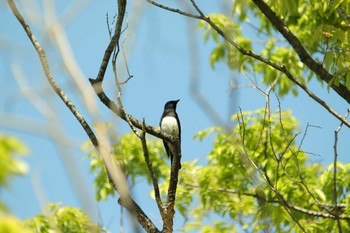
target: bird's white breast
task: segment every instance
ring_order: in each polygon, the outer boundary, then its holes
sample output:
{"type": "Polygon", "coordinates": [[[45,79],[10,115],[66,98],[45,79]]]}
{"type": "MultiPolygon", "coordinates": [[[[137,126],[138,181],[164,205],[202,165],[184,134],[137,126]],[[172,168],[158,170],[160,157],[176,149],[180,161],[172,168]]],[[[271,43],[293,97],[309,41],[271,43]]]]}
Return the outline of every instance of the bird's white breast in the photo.
{"type": "Polygon", "coordinates": [[[161,124],[161,130],[166,133],[170,135],[175,136],[177,137],[179,134],[179,130],[177,122],[175,117],[170,117],[168,116],[163,118],[161,124]]]}

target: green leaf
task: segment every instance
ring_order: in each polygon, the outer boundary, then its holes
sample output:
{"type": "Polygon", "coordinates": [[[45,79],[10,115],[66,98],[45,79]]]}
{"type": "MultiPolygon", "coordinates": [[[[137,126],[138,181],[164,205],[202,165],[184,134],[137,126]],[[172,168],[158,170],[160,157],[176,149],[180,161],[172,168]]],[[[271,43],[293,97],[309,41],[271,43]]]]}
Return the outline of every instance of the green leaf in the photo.
{"type": "Polygon", "coordinates": [[[332,51],[328,51],[325,53],[324,62],[326,70],[330,71],[329,70],[330,68],[333,63],[334,59],[334,53],[332,51]]]}
{"type": "Polygon", "coordinates": [[[326,202],[327,199],[326,196],[323,191],[319,189],[315,189],[314,191],[317,195],[321,201],[326,202]]]}

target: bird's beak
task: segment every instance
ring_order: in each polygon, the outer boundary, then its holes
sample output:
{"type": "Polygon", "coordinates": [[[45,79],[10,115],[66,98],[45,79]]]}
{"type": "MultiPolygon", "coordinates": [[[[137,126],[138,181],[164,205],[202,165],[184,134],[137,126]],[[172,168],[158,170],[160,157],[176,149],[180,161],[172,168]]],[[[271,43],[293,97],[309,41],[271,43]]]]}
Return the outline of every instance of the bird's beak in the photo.
{"type": "Polygon", "coordinates": [[[176,102],[177,103],[181,100],[179,99],[174,101],[176,102]]]}

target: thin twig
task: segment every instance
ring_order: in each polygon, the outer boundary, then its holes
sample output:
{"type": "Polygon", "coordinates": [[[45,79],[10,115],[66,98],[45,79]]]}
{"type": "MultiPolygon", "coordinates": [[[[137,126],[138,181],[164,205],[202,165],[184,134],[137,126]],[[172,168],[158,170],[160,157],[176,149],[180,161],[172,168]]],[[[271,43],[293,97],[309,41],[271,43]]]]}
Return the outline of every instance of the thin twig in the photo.
{"type": "Polygon", "coordinates": [[[303,136],[299,144],[297,154],[302,151],[301,148],[305,139],[309,128],[312,127],[322,129],[322,127],[317,125],[312,125],[308,123],[307,122],[306,128],[304,132],[303,136]]]}
{"type": "Polygon", "coordinates": [[[123,47],[122,48],[122,52],[124,60],[124,61],[128,75],[128,77],[125,81],[121,82],[118,83],[121,85],[127,83],[132,77],[133,79],[133,75],[131,75],[129,69],[125,53],[123,47]]]}
{"type": "Polygon", "coordinates": [[[340,130],[342,125],[340,125],[334,132],[334,154],[333,173],[333,194],[335,210],[335,214],[339,233],[342,233],[342,229],[340,220],[339,219],[339,210],[337,207],[337,159],[338,155],[337,148],[338,138],[338,134],[340,130]]]}
{"type": "Polygon", "coordinates": [[[255,168],[262,177],[263,178],[265,182],[276,195],[279,200],[280,203],[292,219],[298,226],[301,230],[302,232],[306,232],[304,228],[296,218],[289,208],[288,203],[279,192],[277,188],[273,185],[269,177],[268,176],[266,170],[265,172],[260,169],[246,151],[244,139],[245,131],[244,120],[243,115],[241,109],[240,110],[240,116],[237,112],[237,119],[239,120],[241,115],[241,122],[239,122],[239,126],[241,134],[243,149],[245,154],[255,168]]]}
{"type": "Polygon", "coordinates": [[[197,15],[185,12],[178,9],[172,8],[158,3],[152,0],[147,0],[147,2],[151,3],[153,5],[166,10],[177,13],[181,15],[183,15],[191,18],[202,19],[202,17],[197,15]]]}
{"type": "MultiPolygon", "coordinates": [[[[341,123],[334,132],[334,154],[333,177],[333,190],[334,202],[335,216],[337,221],[338,231],[340,233],[342,233],[342,229],[341,224],[339,217],[339,209],[337,206],[337,163],[338,153],[337,149],[338,139],[338,135],[343,125],[343,122],[341,122],[341,123]]],[[[348,117],[350,113],[350,109],[348,109],[347,114],[346,112],[345,118],[347,118],[348,117]]]]}

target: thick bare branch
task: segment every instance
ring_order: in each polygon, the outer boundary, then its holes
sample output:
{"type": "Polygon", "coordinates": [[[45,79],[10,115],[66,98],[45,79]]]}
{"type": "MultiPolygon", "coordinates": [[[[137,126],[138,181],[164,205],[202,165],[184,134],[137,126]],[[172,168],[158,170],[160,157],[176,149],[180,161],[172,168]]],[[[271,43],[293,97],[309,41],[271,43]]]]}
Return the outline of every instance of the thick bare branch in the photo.
{"type": "Polygon", "coordinates": [[[99,70],[96,79],[90,79],[90,82],[96,83],[99,82],[103,82],[103,81],[108,64],[111,56],[116,47],[120,48],[119,47],[119,41],[122,31],[122,27],[125,14],[126,6],[127,3],[126,0],[118,0],[118,14],[117,21],[115,29],[115,32],[106,50],[99,70]]]}
{"type": "Polygon", "coordinates": [[[160,233],[160,232],[150,219],[147,216],[143,211],[139,205],[129,196],[130,197],[126,200],[124,200],[120,198],[118,201],[119,204],[123,206],[131,213],[133,213],[136,218],[142,227],[149,233],[160,233]]]}

